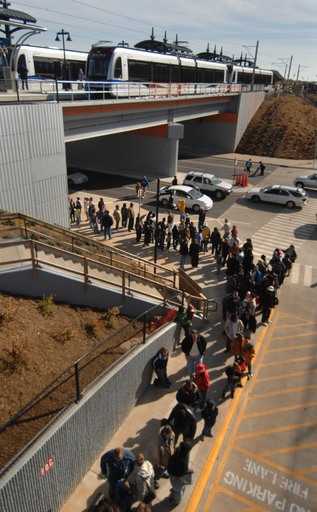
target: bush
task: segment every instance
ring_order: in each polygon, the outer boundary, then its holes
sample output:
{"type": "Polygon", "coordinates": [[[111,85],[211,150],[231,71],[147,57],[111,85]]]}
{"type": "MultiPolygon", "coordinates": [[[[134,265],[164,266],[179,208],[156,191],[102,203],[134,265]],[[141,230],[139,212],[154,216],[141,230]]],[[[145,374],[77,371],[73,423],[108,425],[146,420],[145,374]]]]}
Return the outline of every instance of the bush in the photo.
{"type": "Polygon", "coordinates": [[[105,312],[102,316],[103,321],[104,321],[106,326],[112,328],[114,327],[115,321],[117,317],[120,313],[120,310],[121,306],[117,307],[115,306],[105,312]]]}
{"type": "Polygon", "coordinates": [[[50,294],[47,298],[44,294],[40,303],[39,308],[41,312],[48,315],[52,315],[54,312],[54,298],[53,294],[50,294]]]}

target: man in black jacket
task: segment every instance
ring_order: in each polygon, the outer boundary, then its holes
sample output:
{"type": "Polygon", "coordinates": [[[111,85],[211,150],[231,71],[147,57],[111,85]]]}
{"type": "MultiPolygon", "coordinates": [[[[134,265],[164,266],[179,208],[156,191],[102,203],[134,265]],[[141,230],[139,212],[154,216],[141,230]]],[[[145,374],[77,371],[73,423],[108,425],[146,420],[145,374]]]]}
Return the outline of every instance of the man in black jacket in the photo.
{"type": "Polygon", "coordinates": [[[179,447],[177,447],[174,453],[171,457],[168,464],[168,472],[170,475],[171,487],[172,485],[171,493],[169,497],[169,501],[174,505],[178,505],[180,502],[184,493],[186,483],[187,484],[192,484],[192,476],[193,470],[189,470],[189,455],[191,448],[191,444],[187,442],[182,442],[179,447]]]}
{"type": "Polygon", "coordinates": [[[185,354],[187,362],[189,376],[191,380],[194,380],[194,374],[196,365],[203,363],[203,356],[205,352],[206,348],[206,341],[204,337],[199,334],[197,330],[192,330],[191,335],[183,339],[181,346],[182,346],[182,350],[185,354]]]}

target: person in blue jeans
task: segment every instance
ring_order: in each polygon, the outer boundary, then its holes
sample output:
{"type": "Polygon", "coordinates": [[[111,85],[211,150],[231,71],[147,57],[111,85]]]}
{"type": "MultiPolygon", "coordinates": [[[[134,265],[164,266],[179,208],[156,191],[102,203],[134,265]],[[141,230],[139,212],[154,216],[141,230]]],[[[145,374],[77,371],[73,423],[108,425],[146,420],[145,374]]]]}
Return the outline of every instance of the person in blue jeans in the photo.
{"type": "Polygon", "coordinates": [[[181,345],[187,361],[188,371],[190,379],[194,380],[195,375],[195,371],[196,365],[203,363],[203,356],[205,352],[206,348],[206,341],[204,337],[199,334],[197,330],[193,329],[190,336],[184,338],[181,345]]]}
{"type": "Polygon", "coordinates": [[[115,494],[115,491],[118,480],[124,478],[126,479],[133,469],[135,464],[135,458],[134,454],[130,451],[126,449],[119,448],[115,448],[105,453],[101,458],[101,470],[103,474],[108,480],[110,489],[109,490],[110,497],[113,499],[115,494]]]}
{"type": "Polygon", "coordinates": [[[104,229],[104,239],[107,239],[107,234],[109,237],[110,240],[111,238],[111,227],[113,224],[113,219],[108,210],[106,210],[105,213],[102,218],[102,225],[104,229]]]}

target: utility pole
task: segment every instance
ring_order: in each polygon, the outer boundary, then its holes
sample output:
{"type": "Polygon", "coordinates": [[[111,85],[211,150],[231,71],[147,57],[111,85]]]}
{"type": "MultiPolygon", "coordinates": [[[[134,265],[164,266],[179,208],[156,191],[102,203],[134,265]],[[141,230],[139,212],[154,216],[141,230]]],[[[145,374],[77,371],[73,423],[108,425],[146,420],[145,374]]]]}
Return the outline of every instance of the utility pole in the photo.
{"type": "Polygon", "coordinates": [[[259,41],[257,41],[255,55],[253,68],[252,79],[251,88],[251,92],[252,92],[254,87],[255,73],[256,64],[258,51],[259,41]]]}
{"type": "Polygon", "coordinates": [[[290,72],[292,64],[293,56],[291,56],[290,61],[288,72],[288,74],[285,88],[286,88],[287,91],[287,87],[290,75],[290,72]]]}

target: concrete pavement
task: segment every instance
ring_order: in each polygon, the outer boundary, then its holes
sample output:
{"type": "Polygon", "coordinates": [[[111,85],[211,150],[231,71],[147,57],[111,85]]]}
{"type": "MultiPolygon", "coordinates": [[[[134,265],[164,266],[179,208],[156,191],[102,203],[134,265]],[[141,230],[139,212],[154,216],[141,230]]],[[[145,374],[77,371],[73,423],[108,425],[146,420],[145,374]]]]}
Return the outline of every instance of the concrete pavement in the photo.
{"type": "MultiPolygon", "coordinates": [[[[221,307],[214,313],[209,313],[209,322],[203,332],[209,344],[204,361],[210,373],[211,387],[208,396],[219,403],[219,416],[214,429],[215,437],[201,442],[198,437],[203,426],[199,414],[196,441],[191,453],[190,463],[194,471],[194,485],[186,487],[185,494],[181,503],[175,510],[221,512],[228,509],[237,510],[304,512],[314,508],[310,505],[317,502],[314,473],[306,479],[307,467],[314,466],[309,459],[305,469],[303,463],[292,476],[285,461],[285,472],[273,469],[270,459],[280,455],[260,455],[276,450],[276,443],[281,443],[265,424],[261,425],[261,415],[257,409],[246,412],[251,419],[246,423],[240,411],[257,402],[259,393],[268,390],[267,397],[261,397],[260,409],[269,409],[265,399],[271,404],[272,396],[268,387],[271,377],[278,378],[276,371],[277,365],[270,365],[266,357],[273,357],[271,341],[276,339],[278,330],[287,329],[292,313],[285,321],[285,315],[289,310],[289,304],[281,300],[291,284],[286,280],[280,293],[280,304],[274,313],[272,325],[268,328],[260,327],[252,340],[256,345],[257,356],[254,365],[254,379],[246,382],[244,388],[237,390],[234,400],[218,401],[225,381],[224,368],[234,359],[223,352],[225,340],[222,334],[221,307]],[[238,479],[241,460],[235,451],[232,459],[232,445],[246,433],[258,443],[256,432],[261,427],[267,443],[266,449],[260,450],[256,461],[247,454],[249,445],[240,447],[244,456],[244,481],[238,479]],[[254,470],[263,475],[271,475],[271,479],[264,479],[266,493],[260,481],[261,477],[246,478],[254,470]],[[232,440],[229,433],[233,430],[236,437],[232,440]],[[298,493],[289,491],[290,487],[298,493]],[[260,423],[254,423],[258,418],[260,423]]],[[[187,375],[184,357],[179,346],[169,360],[169,375],[173,385],[167,391],[151,386],[123,423],[109,445],[100,448],[100,457],[108,449],[118,446],[143,452],[151,461],[152,441],[158,430],[160,419],[167,416],[176,402],[175,393],[187,375]]],[[[88,473],[60,512],[84,512],[98,492],[106,492],[106,483],[100,474],[99,456],[88,473]]],[[[215,274],[215,264],[210,255],[202,257],[198,270],[187,267],[189,274],[205,287],[207,297],[221,301],[224,294],[225,275],[222,269],[219,281],[215,274]]],[[[126,230],[114,235],[111,243],[134,253],[140,253],[145,257],[153,258],[153,247],[145,248],[135,245],[135,234],[128,234],[126,230]]],[[[168,480],[160,480],[161,485],[152,510],[165,512],[171,508],[166,500],[170,486],[168,480]]],[[[160,253],[159,263],[175,268],[179,262],[178,252],[160,253]]],[[[291,424],[298,420],[287,418],[285,428],[281,430],[282,439],[288,431],[299,433],[291,424]]],[[[316,370],[304,366],[296,373],[315,376],[316,370]]],[[[283,447],[284,459],[288,453],[297,453],[295,449],[288,451],[288,444],[295,442],[290,437],[283,447]]],[[[313,405],[308,405],[311,416],[311,424],[303,427],[307,436],[307,428],[314,429],[313,405]]],[[[310,433],[306,457],[315,455],[310,433]]],[[[305,345],[311,346],[305,350],[313,350],[316,345],[314,333],[305,345]]],[[[303,319],[300,315],[297,321],[292,323],[292,334],[298,323],[299,332],[303,319]]],[[[312,334],[316,331],[314,318],[307,318],[306,324],[312,325],[312,334]]],[[[283,393],[284,380],[280,378],[276,391],[283,393]]],[[[279,346],[280,354],[287,354],[288,340],[285,346],[279,346]]],[[[310,361],[313,356],[310,352],[302,357],[304,361],[310,361]]],[[[298,404],[309,404],[301,395],[298,399],[298,404]]],[[[283,423],[283,411],[281,406],[280,417],[275,421],[283,423]]],[[[291,389],[302,387],[299,382],[292,384],[291,389]]],[[[309,393],[313,393],[315,385],[310,383],[309,393]]],[[[290,379],[289,374],[295,373],[290,369],[285,378],[290,379]]],[[[310,402],[317,403],[316,395],[310,402]]],[[[293,395],[295,391],[291,391],[287,398],[293,395]]],[[[266,421],[270,425],[270,415],[266,421]]],[[[82,225],[81,229],[90,229],[82,225]]],[[[275,466],[280,462],[275,459],[275,466]]],[[[292,409],[296,410],[296,402],[292,409]]]]}

